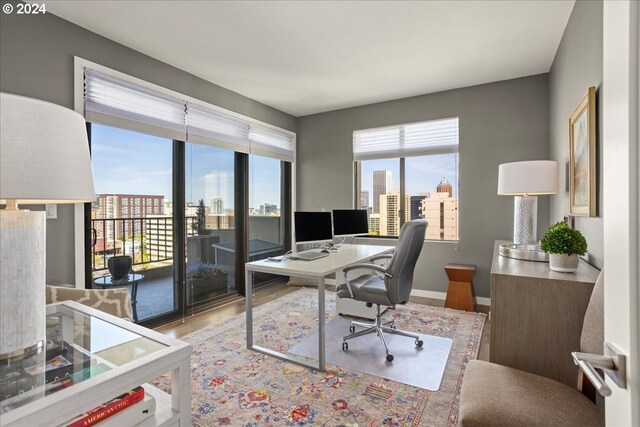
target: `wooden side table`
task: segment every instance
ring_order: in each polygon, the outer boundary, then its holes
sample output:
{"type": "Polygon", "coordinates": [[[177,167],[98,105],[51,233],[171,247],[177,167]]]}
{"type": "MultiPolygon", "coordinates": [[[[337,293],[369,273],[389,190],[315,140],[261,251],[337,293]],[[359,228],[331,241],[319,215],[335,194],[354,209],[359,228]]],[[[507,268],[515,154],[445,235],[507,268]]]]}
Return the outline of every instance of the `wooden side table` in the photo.
{"type": "Polygon", "coordinates": [[[476,270],[476,265],[459,264],[451,263],[445,266],[445,270],[448,277],[449,281],[445,304],[445,307],[455,309],[469,311],[475,311],[476,307],[475,293],[472,280],[476,270]]]}

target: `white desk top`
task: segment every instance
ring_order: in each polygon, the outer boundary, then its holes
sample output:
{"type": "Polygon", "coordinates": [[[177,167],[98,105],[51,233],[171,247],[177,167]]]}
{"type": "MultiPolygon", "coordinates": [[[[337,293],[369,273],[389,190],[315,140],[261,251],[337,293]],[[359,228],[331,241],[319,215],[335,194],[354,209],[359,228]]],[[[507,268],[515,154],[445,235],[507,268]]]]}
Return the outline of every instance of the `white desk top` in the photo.
{"type": "Polygon", "coordinates": [[[299,260],[284,260],[279,262],[263,260],[246,263],[245,268],[249,271],[256,271],[287,276],[287,275],[302,276],[323,277],[340,270],[349,265],[364,261],[370,258],[395,249],[393,246],[361,245],[353,245],[341,245],[337,252],[332,251],[328,256],[311,261],[299,260]]]}

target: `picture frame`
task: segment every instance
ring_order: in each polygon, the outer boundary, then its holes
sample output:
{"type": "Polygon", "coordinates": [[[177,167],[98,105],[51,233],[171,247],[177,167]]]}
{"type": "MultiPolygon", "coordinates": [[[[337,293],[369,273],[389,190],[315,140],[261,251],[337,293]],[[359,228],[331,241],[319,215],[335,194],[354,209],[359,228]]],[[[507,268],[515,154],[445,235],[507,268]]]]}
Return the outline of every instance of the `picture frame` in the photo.
{"type": "Polygon", "coordinates": [[[570,215],[591,217],[596,216],[596,115],[595,86],[591,86],[576,107],[569,120],[569,147],[570,151],[569,172],[570,206],[570,215]]]}

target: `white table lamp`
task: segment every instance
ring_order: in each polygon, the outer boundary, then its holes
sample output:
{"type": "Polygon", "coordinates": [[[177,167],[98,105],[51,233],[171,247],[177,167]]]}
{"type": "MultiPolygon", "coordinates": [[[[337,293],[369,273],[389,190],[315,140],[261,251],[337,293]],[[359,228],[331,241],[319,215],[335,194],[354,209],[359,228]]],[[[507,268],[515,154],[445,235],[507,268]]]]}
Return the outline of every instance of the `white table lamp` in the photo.
{"type": "Polygon", "coordinates": [[[38,100],[10,94],[0,93],[0,203],[7,205],[0,213],[0,359],[4,360],[43,348],[45,334],[45,231],[46,219],[44,211],[18,210],[18,204],[73,203],[92,201],[95,197],[85,120],[80,114],[58,105],[38,100]]]}
{"type": "Polygon", "coordinates": [[[498,190],[498,195],[516,195],[514,205],[514,225],[513,240],[514,244],[535,244],[537,240],[537,195],[557,194],[557,165],[556,161],[538,160],[507,163],[499,165],[498,190]]]}

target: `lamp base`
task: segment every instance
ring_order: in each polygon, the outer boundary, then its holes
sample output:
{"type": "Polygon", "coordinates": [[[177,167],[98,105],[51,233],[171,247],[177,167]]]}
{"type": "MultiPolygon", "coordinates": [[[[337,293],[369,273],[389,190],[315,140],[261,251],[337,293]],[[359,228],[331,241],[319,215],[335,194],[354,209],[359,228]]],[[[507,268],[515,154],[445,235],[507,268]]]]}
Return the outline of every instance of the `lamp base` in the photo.
{"type": "Polygon", "coordinates": [[[42,344],[45,339],[46,308],[45,303],[45,237],[46,217],[43,211],[10,210],[2,209],[0,215],[0,355],[7,357],[28,353],[42,344]]]}
{"type": "Polygon", "coordinates": [[[19,361],[34,354],[36,354],[43,350],[44,346],[44,340],[43,340],[33,345],[10,353],[0,354],[0,362],[19,361]]]}
{"type": "Polygon", "coordinates": [[[549,262],[549,256],[546,252],[542,251],[538,243],[532,244],[522,244],[507,243],[499,245],[499,252],[500,256],[521,260],[540,262],[549,262]]]}
{"type": "Polygon", "coordinates": [[[535,244],[537,240],[536,236],[537,228],[537,196],[526,196],[516,196],[514,202],[514,230],[513,234],[514,238],[514,244],[518,245],[523,244],[535,244]]]}

